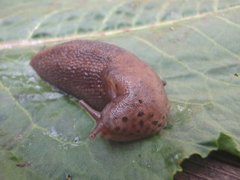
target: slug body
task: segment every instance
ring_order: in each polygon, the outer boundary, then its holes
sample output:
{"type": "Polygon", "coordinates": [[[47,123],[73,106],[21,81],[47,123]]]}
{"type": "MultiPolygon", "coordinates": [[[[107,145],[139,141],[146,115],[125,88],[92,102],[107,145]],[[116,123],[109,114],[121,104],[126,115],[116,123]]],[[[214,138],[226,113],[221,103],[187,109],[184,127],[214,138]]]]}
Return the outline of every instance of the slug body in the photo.
{"type": "Polygon", "coordinates": [[[63,91],[79,99],[80,104],[89,112],[96,121],[96,127],[90,134],[90,138],[95,138],[99,132],[104,138],[116,141],[130,141],[143,138],[157,133],[167,124],[167,115],[169,111],[169,103],[164,88],[165,84],[151,68],[140,60],[134,55],[127,51],[114,45],[95,41],[81,40],[75,40],[44,50],[40,52],[32,58],[31,64],[41,78],[63,91]]]}

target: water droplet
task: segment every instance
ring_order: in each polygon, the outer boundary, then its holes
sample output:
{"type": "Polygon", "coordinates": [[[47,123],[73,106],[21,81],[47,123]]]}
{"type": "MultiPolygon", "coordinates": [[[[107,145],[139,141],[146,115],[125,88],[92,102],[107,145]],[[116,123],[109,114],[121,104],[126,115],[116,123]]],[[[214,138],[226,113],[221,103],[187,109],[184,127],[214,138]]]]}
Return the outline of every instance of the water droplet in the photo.
{"type": "Polygon", "coordinates": [[[59,135],[56,130],[55,127],[51,127],[49,134],[50,137],[54,137],[55,138],[59,136],[59,135]]]}
{"type": "Polygon", "coordinates": [[[175,160],[178,160],[180,156],[180,154],[176,154],[174,157],[175,160]]]}
{"type": "Polygon", "coordinates": [[[64,150],[68,150],[69,149],[68,145],[64,145],[62,146],[64,150]]]}
{"type": "MultiPolygon", "coordinates": [[[[21,94],[17,96],[17,99],[21,102],[27,102],[31,101],[29,102],[37,101],[52,100],[61,98],[64,95],[59,93],[54,93],[50,92],[52,93],[35,94],[21,94]]],[[[37,87],[36,85],[35,89],[37,87]]],[[[39,88],[40,90],[40,87],[39,88]]]]}
{"type": "Polygon", "coordinates": [[[74,139],[74,143],[79,143],[80,142],[80,138],[79,137],[75,137],[74,139]]]}
{"type": "Polygon", "coordinates": [[[74,122],[73,126],[73,129],[77,128],[76,127],[76,119],[74,117],[73,122],[74,122]]]}
{"type": "Polygon", "coordinates": [[[41,86],[37,85],[34,87],[36,90],[40,90],[41,88],[41,86]]]}
{"type": "Polygon", "coordinates": [[[30,77],[27,81],[27,83],[35,82],[35,78],[34,77],[30,77]]]}
{"type": "Polygon", "coordinates": [[[83,75],[88,76],[88,73],[86,72],[83,73],[85,74],[83,75]]]}
{"type": "Polygon", "coordinates": [[[185,108],[185,107],[178,105],[177,104],[177,108],[181,113],[185,108]]]}
{"type": "Polygon", "coordinates": [[[149,162],[147,165],[148,168],[151,168],[151,166],[149,162]]]}

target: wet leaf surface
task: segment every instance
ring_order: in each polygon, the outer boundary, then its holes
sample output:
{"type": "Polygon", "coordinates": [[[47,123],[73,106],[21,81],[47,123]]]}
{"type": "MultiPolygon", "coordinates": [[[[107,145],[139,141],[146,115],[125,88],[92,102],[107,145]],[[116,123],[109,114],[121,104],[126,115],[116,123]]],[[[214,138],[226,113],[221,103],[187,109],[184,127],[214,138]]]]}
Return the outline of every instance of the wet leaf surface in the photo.
{"type": "Polygon", "coordinates": [[[240,78],[236,74],[240,74],[240,0],[190,1],[100,1],[44,1],[26,1],[0,2],[1,6],[6,7],[0,11],[0,138],[0,179],[63,179],[69,175],[74,179],[170,179],[180,167],[180,163],[186,158],[195,153],[205,157],[211,150],[222,149],[240,156],[240,117],[239,113],[240,101],[240,78]],[[132,143],[117,143],[107,141],[99,137],[94,141],[89,140],[87,136],[96,123],[80,108],[76,100],[59,92],[40,79],[29,65],[31,57],[41,49],[56,43],[77,38],[93,39],[111,43],[127,49],[135,54],[148,64],[153,67],[160,76],[167,81],[167,93],[171,103],[171,111],[168,125],[159,135],[132,143]]]}

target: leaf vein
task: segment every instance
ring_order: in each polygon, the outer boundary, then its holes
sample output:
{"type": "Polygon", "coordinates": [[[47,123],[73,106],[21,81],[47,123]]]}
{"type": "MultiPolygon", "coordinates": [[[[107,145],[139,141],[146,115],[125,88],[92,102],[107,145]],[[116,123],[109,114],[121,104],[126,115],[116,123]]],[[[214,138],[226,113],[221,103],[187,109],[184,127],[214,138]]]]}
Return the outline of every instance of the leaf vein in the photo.
{"type": "Polygon", "coordinates": [[[29,40],[32,36],[34,33],[35,32],[36,32],[43,23],[49,18],[56,13],[58,12],[56,11],[54,11],[50,13],[45,15],[40,21],[39,19],[39,21],[33,28],[29,33],[27,37],[27,40],[29,40]]]}
{"type": "Polygon", "coordinates": [[[99,29],[99,31],[105,30],[104,29],[106,24],[112,16],[115,11],[120,7],[124,5],[126,2],[125,0],[124,2],[122,2],[115,6],[111,9],[109,11],[103,20],[102,24],[99,29]]]}
{"type": "Polygon", "coordinates": [[[239,29],[240,29],[240,25],[234,22],[229,20],[229,19],[219,16],[216,16],[216,18],[217,18],[228,24],[233,26],[239,29]]]}
{"type": "Polygon", "coordinates": [[[239,87],[239,85],[234,84],[221,80],[217,80],[219,79],[212,78],[199,71],[195,70],[194,69],[190,67],[186,64],[181,61],[174,56],[170,55],[164,51],[160,49],[150,42],[145,39],[141,38],[142,37],[135,36],[134,38],[145,44],[151,48],[158,52],[162,55],[168,58],[178,64],[182,66],[188,70],[188,71],[196,74],[209,80],[215,81],[221,83],[225,84],[226,85],[239,87]]]}
{"type": "MultiPolygon", "coordinates": [[[[0,50],[6,49],[19,48],[30,46],[34,46],[41,45],[49,43],[65,41],[67,41],[79,38],[93,38],[102,37],[103,32],[95,31],[90,33],[76,35],[72,35],[61,37],[48,38],[36,40],[20,40],[5,42],[0,43],[0,50]]],[[[177,23],[183,22],[196,19],[200,19],[210,15],[216,14],[216,12],[209,12],[205,13],[199,14],[193,16],[185,17],[180,19],[167,21],[163,22],[153,23],[141,26],[129,28],[125,28],[111,31],[107,31],[103,34],[106,36],[111,36],[124,33],[130,32],[139,31],[151,28],[157,28],[169,25],[173,25],[177,23]]],[[[220,12],[228,12],[233,10],[240,9],[240,5],[238,6],[232,7],[216,11],[219,13],[220,12]]]]}
{"type": "Polygon", "coordinates": [[[231,51],[220,44],[215,40],[213,39],[209,36],[199,29],[195,27],[188,25],[187,27],[190,29],[194,31],[203,37],[211,43],[222,50],[226,52],[233,57],[238,59],[239,60],[240,60],[240,56],[239,56],[231,51]]]}

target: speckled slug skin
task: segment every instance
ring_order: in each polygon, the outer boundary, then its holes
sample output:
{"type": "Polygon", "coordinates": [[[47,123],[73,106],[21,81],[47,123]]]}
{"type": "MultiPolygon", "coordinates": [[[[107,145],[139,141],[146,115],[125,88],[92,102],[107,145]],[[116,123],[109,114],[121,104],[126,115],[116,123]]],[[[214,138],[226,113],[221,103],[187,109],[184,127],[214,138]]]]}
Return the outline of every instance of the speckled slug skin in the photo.
{"type": "Polygon", "coordinates": [[[90,138],[95,138],[97,134],[101,134],[106,139],[117,141],[130,141],[140,139],[157,133],[167,124],[167,115],[169,111],[169,103],[164,88],[165,84],[151,68],[131,53],[121,48],[114,45],[96,41],[80,40],[75,40],[58,45],[40,52],[32,58],[31,64],[41,78],[63,91],[79,99],[81,106],[87,110],[96,121],[96,127],[90,134],[90,138]]]}

